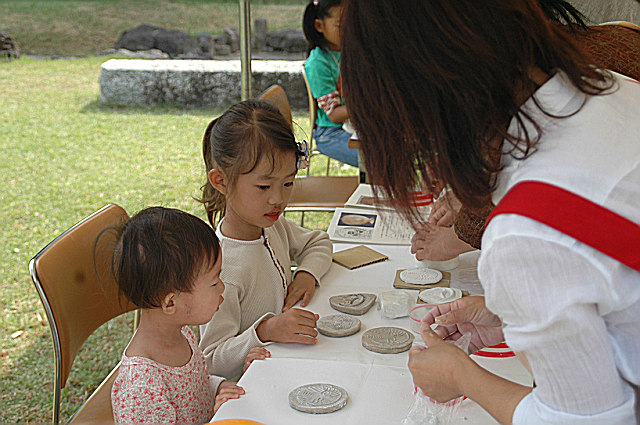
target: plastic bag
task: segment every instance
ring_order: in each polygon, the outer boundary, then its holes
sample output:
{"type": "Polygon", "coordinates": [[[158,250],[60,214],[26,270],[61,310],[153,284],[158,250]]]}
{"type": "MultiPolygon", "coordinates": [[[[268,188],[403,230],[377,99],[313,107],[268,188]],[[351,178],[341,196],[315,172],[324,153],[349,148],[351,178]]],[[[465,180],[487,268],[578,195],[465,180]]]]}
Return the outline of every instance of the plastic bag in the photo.
{"type": "Polygon", "coordinates": [[[383,292],[378,296],[378,309],[384,317],[391,318],[396,318],[408,316],[409,310],[413,307],[413,303],[411,300],[411,296],[405,291],[394,290],[383,292]]]}
{"type": "MultiPolygon", "coordinates": [[[[415,388],[415,392],[414,399],[406,416],[401,423],[401,425],[447,425],[451,423],[456,416],[460,405],[464,398],[462,396],[444,403],[440,403],[433,399],[424,395],[420,388],[415,388]]],[[[468,347],[471,339],[471,334],[466,333],[457,341],[452,343],[469,355],[468,347]]]]}

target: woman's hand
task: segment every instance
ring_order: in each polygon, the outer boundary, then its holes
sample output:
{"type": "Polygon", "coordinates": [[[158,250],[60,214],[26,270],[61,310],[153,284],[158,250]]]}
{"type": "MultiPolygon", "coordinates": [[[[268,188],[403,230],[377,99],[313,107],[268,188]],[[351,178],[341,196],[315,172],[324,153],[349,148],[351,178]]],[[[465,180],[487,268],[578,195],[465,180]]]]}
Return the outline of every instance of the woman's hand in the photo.
{"type": "Polygon", "coordinates": [[[475,364],[466,353],[454,345],[444,341],[427,326],[420,331],[427,347],[414,346],[410,351],[408,366],[413,378],[414,384],[420,388],[424,394],[440,402],[445,402],[463,395],[461,381],[466,375],[463,371],[467,368],[475,366],[475,364]]]}
{"type": "Polygon", "coordinates": [[[426,260],[441,261],[449,260],[461,254],[475,249],[458,238],[453,227],[445,227],[437,226],[427,223],[422,223],[416,226],[416,232],[412,238],[411,243],[411,253],[416,255],[418,261],[426,260]]]}
{"type": "Polygon", "coordinates": [[[318,332],[315,328],[319,316],[310,311],[297,308],[292,308],[281,314],[269,318],[263,321],[257,326],[256,331],[259,338],[263,343],[269,341],[289,343],[316,344],[318,332]]]}
{"type": "Polygon", "coordinates": [[[313,275],[305,271],[301,271],[296,273],[294,280],[287,289],[287,294],[282,311],[285,312],[295,305],[302,298],[300,305],[302,307],[306,307],[314,294],[316,286],[316,280],[313,275]]]}
{"type": "Polygon", "coordinates": [[[434,330],[441,339],[457,341],[465,333],[471,333],[471,341],[469,347],[470,354],[485,347],[494,345],[504,341],[504,337],[500,319],[485,307],[484,297],[479,296],[462,297],[454,302],[436,305],[423,319],[421,328],[428,329],[434,323],[438,325],[434,330]]]}
{"type": "Polygon", "coordinates": [[[236,382],[226,381],[222,381],[218,386],[217,393],[215,398],[214,409],[214,413],[216,413],[221,405],[230,399],[238,399],[242,395],[246,393],[242,387],[238,386],[236,382]]]}
{"type": "Polygon", "coordinates": [[[243,374],[247,370],[251,363],[255,360],[263,360],[269,357],[271,357],[271,353],[263,347],[253,347],[249,352],[245,360],[243,368],[243,374]]]}
{"type": "Polygon", "coordinates": [[[428,221],[431,224],[439,226],[450,227],[454,224],[455,218],[462,205],[452,191],[448,190],[444,195],[436,200],[434,205],[432,208],[428,221]]]}

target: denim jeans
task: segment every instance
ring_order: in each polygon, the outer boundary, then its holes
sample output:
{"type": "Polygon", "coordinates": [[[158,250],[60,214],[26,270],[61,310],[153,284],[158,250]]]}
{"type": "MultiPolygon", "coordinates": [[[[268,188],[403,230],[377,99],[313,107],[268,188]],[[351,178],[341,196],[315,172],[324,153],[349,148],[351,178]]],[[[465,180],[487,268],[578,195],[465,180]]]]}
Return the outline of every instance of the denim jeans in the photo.
{"type": "Polygon", "coordinates": [[[323,154],[329,157],[350,165],[356,167],[358,166],[358,150],[348,148],[348,141],[351,135],[351,134],[343,130],[342,127],[320,127],[319,125],[313,133],[318,150],[323,154]]]}

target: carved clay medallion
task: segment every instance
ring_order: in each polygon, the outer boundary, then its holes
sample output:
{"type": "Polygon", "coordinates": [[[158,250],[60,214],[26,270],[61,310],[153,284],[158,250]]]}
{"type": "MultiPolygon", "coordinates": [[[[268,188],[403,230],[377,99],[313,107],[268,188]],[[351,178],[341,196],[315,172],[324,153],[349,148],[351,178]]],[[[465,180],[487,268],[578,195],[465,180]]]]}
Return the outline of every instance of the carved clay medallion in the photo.
{"type": "Polygon", "coordinates": [[[400,353],[408,350],[411,346],[415,336],[410,332],[404,329],[395,327],[379,327],[368,330],[362,334],[362,345],[368,350],[384,354],[395,353],[400,353]]]}
{"type": "Polygon", "coordinates": [[[414,284],[419,285],[426,285],[438,283],[443,278],[442,272],[432,269],[424,267],[417,268],[405,270],[400,273],[400,279],[406,283],[414,284]]]}
{"type": "Polygon", "coordinates": [[[329,300],[331,307],[341,312],[356,315],[361,315],[367,312],[373,305],[376,299],[376,295],[372,294],[354,293],[356,294],[349,294],[333,296],[329,298],[329,300]]]}
{"type": "Polygon", "coordinates": [[[292,390],[289,394],[289,403],[291,407],[302,412],[317,414],[330,413],[341,409],[346,405],[348,396],[346,391],[342,388],[331,384],[323,383],[315,383],[301,386],[292,390]]]}
{"type": "Polygon", "coordinates": [[[343,337],[355,334],[360,330],[361,324],[360,320],[351,316],[341,314],[322,316],[317,322],[317,330],[322,334],[331,337],[343,337]]]}

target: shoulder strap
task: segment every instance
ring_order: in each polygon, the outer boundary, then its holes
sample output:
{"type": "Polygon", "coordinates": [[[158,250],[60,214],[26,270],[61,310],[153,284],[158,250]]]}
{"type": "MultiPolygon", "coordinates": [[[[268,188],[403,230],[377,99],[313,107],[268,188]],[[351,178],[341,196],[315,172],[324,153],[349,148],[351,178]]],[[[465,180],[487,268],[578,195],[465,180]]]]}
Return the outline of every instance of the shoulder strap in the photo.
{"type": "Polygon", "coordinates": [[[640,272],[640,225],[582,197],[559,187],[538,181],[526,181],[517,184],[508,192],[494,209],[487,219],[485,226],[496,216],[500,214],[517,214],[530,218],[555,229],[611,257],[633,269],[640,272]]]}

